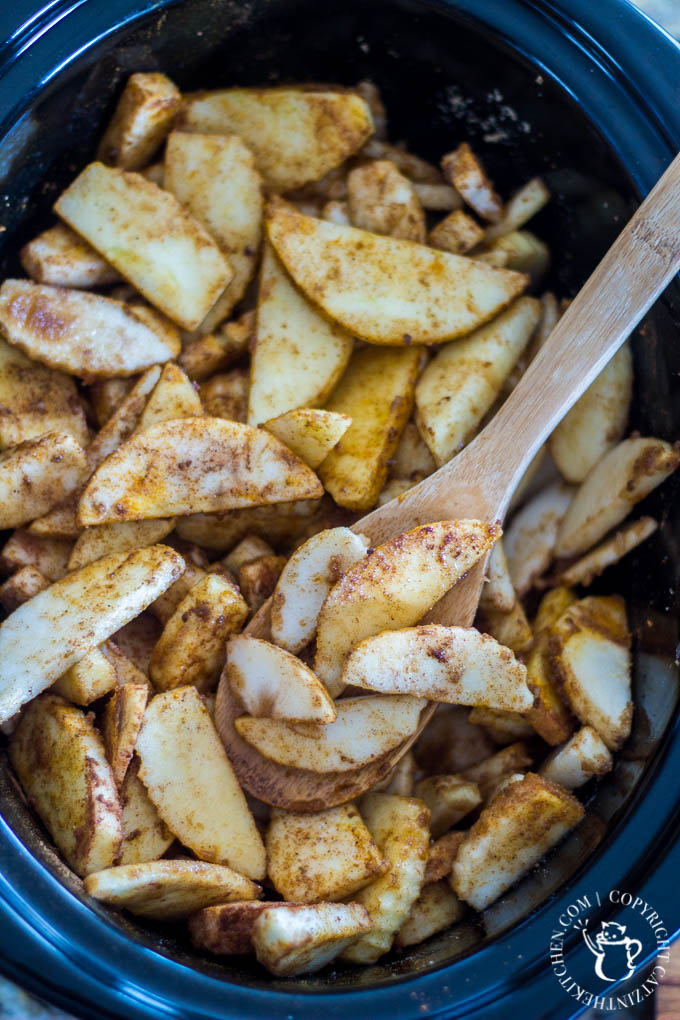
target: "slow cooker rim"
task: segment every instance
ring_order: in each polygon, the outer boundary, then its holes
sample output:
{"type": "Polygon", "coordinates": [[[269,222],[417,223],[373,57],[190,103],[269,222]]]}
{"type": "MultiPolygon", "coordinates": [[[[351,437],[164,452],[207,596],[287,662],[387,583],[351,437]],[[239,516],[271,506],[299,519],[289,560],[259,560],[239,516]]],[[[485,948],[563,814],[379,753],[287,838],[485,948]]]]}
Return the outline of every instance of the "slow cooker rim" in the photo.
{"type": "MultiPolygon", "coordinates": [[[[0,879],[0,946],[5,953],[0,968],[66,1009],[78,1008],[82,1015],[138,1018],[176,1015],[202,1017],[215,1014],[206,1010],[230,989],[232,1015],[241,1018],[271,1013],[276,1002],[282,1015],[315,1016],[321,1009],[330,1016],[342,1016],[370,997],[370,1008],[389,1011],[396,1018],[416,1015],[420,1005],[427,1002],[429,1015],[456,1016],[484,1005],[486,1017],[510,989],[515,1009],[525,1008],[538,1018],[537,1006],[557,997],[550,971],[535,944],[530,961],[510,979],[503,973],[492,987],[488,985],[488,973],[480,983],[484,989],[452,1005],[443,995],[447,972],[457,967],[456,984],[467,974],[474,988],[474,974],[487,972],[492,958],[498,963],[505,948],[508,961],[521,951],[528,928],[566,903],[585,872],[589,885],[599,875],[611,882],[613,851],[624,846],[636,863],[623,874],[624,881],[643,870],[646,876],[635,888],[653,902],[668,902],[673,864],[661,853],[650,870],[643,859],[650,854],[649,833],[654,833],[654,846],[669,849],[668,834],[677,828],[680,806],[676,803],[660,820],[655,796],[668,789],[680,765],[680,723],[676,722],[613,834],[577,874],[551,898],[514,929],[466,957],[422,975],[397,978],[393,983],[368,989],[341,989],[318,993],[267,991],[217,980],[137,944],[72,896],[59,880],[22,845],[4,819],[0,819],[0,852],[6,867],[0,879]],[[160,970],[160,979],[174,985],[180,971],[182,983],[188,986],[180,1012],[159,994],[153,997],[140,979],[105,985],[101,975],[90,975],[84,961],[92,961],[94,934],[101,938],[100,955],[124,949],[160,970]],[[43,887],[49,909],[32,907],[31,890],[43,887]],[[197,1001],[210,984],[216,995],[197,1001]],[[28,962],[21,955],[28,945],[35,958],[28,962]],[[403,994],[406,982],[417,998],[403,994]],[[72,922],[69,929],[64,919],[67,912],[72,922]]],[[[630,77],[641,60],[625,39],[636,37],[641,51],[641,33],[649,37],[646,45],[665,49],[668,59],[680,63],[680,48],[627,2],[603,0],[591,10],[586,0],[518,0],[525,18],[538,13],[583,34],[579,44],[586,53],[594,38],[600,50],[610,37],[621,51],[615,64],[623,77],[619,84],[638,117],[647,104],[639,89],[650,68],[638,68],[641,77],[630,77]],[[618,22],[619,33],[610,35],[611,22],[618,22]]],[[[680,138],[677,109],[665,116],[664,132],[658,131],[660,111],[669,106],[664,96],[647,114],[657,127],[653,156],[649,161],[641,151],[632,166],[623,156],[621,147],[609,138],[616,128],[596,122],[643,194],[673,155],[672,137],[680,138]]],[[[88,1],[52,3],[11,37],[22,42],[11,58],[13,70],[27,60],[37,66],[36,49],[54,31],[68,47],[68,19],[88,1]]],[[[492,27],[539,67],[540,63],[512,39],[521,17],[500,11],[492,27]]],[[[171,3],[141,5],[131,0],[110,33],[171,3]]],[[[18,110],[0,96],[0,123],[18,110]]],[[[472,16],[477,5],[473,0],[460,0],[452,5],[472,16]]],[[[42,76],[27,101],[54,75],[42,76]]],[[[564,1015],[571,1012],[570,1000],[564,995],[564,1015]]],[[[101,40],[102,33],[93,35],[90,46],[101,40]]],[[[47,48],[54,55],[56,36],[47,48]]],[[[0,47],[1,62],[8,43],[0,47]]],[[[589,105],[581,102],[590,117],[589,105]]]]}

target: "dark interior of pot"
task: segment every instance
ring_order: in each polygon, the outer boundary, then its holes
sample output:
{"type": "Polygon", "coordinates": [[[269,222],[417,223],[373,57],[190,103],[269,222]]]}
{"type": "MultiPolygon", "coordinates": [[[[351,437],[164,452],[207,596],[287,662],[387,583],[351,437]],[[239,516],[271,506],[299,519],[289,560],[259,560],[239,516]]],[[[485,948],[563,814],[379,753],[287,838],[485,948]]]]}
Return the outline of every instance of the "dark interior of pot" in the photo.
{"type": "MultiPolygon", "coordinates": [[[[434,160],[466,138],[473,142],[505,196],[533,175],[542,174],[555,197],[535,221],[535,230],[551,247],[554,262],[547,283],[560,296],[574,295],[638,202],[630,180],[575,102],[520,57],[452,10],[413,2],[309,2],[192,0],[155,13],[132,30],[122,30],[77,60],[38,95],[5,142],[0,165],[4,230],[0,236],[2,275],[20,273],[16,254],[19,246],[52,221],[50,207],[57,194],[93,156],[98,138],[126,77],[135,70],[165,70],[183,89],[299,81],[376,82],[386,100],[392,140],[404,139],[415,153],[434,160]]],[[[599,581],[596,593],[620,592],[628,601],[635,648],[635,728],[612,773],[593,790],[585,789],[587,819],[547,861],[479,918],[474,918],[411,950],[391,954],[377,966],[363,969],[339,968],[292,982],[275,982],[249,959],[205,960],[194,956],[184,935],[150,924],[143,925],[93,906],[109,924],[120,926],[136,941],[206,973],[253,986],[302,990],[374,985],[450,962],[526,917],[594,854],[644,791],[644,774],[659,750],[677,698],[676,656],[678,607],[676,581],[680,559],[679,478],[674,479],[646,501],[644,510],[663,522],[659,532],[599,581]]],[[[676,440],[680,435],[680,348],[675,344],[679,303],[677,289],[651,312],[635,339],[636,386],[633,427],[644,433],[676,440]]],[[[82,898],[80,883],[60,863],[6,774],[0,784],[2,810],[25,844],[82,898]]]]}

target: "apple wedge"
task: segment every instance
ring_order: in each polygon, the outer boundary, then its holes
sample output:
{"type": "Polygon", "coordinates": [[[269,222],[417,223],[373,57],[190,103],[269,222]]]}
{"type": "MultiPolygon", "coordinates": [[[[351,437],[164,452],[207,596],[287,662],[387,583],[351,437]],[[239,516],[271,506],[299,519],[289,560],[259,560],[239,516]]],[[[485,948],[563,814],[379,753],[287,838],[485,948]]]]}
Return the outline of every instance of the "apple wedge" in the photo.
{"type": "MultiPolygon", "coordinates": [[[[184,329],[193,330],[199,325],[212,305],[233,277],[233,271],[228,261],[202,226],[183,207],[174,196],[138,174],[108,167],[96,162],[86,167],[55,203],[55,212],[87,241],[157,308],[184,329]]],[[[147,365],[161,359],[147,359],[147,365]]]]}
{"type": "Polygon", "coordinates": [[[680,464],[680,449],[659,439],[631,437],[625,440],[607,452],[592,469],[577,491],[561,523],[555,545],[555,554],[560,557],[573,556],[587,551],[607,533],[627,516],[633,506],[669,477],[680,464]]]}
{"type": "Polygon", "coordinates": [[[433,839],[439,838],[483,802],[478,784],[464,779],[459,775],[444,775],[428,776],[415,784],[414,794],[426,804],[430,812],[430,834],[433,839]]]}
{"type": "Polygon", "coordinates": [[[451,885],[460,898],[478,910],[483,910],[518,881],[525,874],[584,817],[584,808],[571,793],[535,774],[529,774],[520,781],[512,783],[499,793],[485,809],[469,831],[458,852],[453,866],[451,885]]]}
{"type": "Polygon", "coordinates": [[[219,302],[219,317],[225,319],[243,296],[254,272],[261,240],[263,203],[261,178],[256,168],[253,154],[236,134],[214,135],[173,131],[169,136],[165,154],[164,185],[205,228],[227,258],[234,274],[219,302]]]}
{"type": "Polygon", "coordinates": [[[350,221],[354,226],[373,233],[424,243],[426,234],[425,213],[411,181],[400,172],[390,160],[379,160],[362,164],[351,171],[347,177],[348,202],[350,221]]]}
{"type": "Polygon", "coordinates": [[[318,532],[297,549],[284,567],[272,597],[271,608],[271,631],[274,642],[290,652],[299,653],[314,636],[320,609],[331,589],[343,573],[352,567],[365,556],[370,543],[365,536],[355,534],[349,528],[339,527],[318,532]]]}
{"type": "Polygon", "coordinates": [[[314,91],[286,88],[256,89],[233,88],[225,90],[193,93],[186,96],[177,126],[184,130],[224,135],[238,135],[253,153],[267,189],[282,192],[297,189],[309,181],[316,181],[358,151],[374,129],[369,107],[359,96],[350,92],[314,91]]]}
{"type": "Polygon", "coordinates": [[[135,617],[179,577],[185,562],[173,549],[159,545],[133,552],[107,556],[68,575],[17,609],[0,627],[0,660],[3,664],[0,686],[0,722],[8,719],[27,701],[36,696],[85,655],[135,617]],[[26,641],[26,634],[31,634],[31,642],[26,641]]]}
{"type": "Polygon", "coordinates": [[[527,683],[534,696],[534,705],[525,716],[542,738],[552,746],[561,744],[570,737],[574,729],[574,719],[556,682],[553,672],[550,652],[551,630],[569,606],[576,601],[576,596],[568,588],[558,587],[546,593],[540,602],[533,626],[535,638],[533,647],[526,658],[527,683]]]}
{"type": "Polygon", "coordinates": [[[633,711],[631,696],[632,665],[625,602],[617,596],[599,597],[590,596],[570,605],[551,630],[550,642],[551,664],[572,710],[581,722],[596,730],[610,750],[615,751],[620,748],[630,733],[633,711]]]}
{"type": "Polygon", "coordinates": [[[228,641],[226,674],[233,692],[240,700],[246,713],[252,716],[293,721],[307,721],[324,724],[331,723],[336,719],[336,711],[332,700],[323,685],[309,668],[292,654],[268,642],[244,634],[233,637],[228,641]]]}
{"type": "Polygon", "coordinates": [[[175,522],[173,518],[143,521],[132,521],[100,525],[84,530],[77,539],[70,556],[68,564],[69,570],[75,570],[107,555],[135,550],[159,543],[173,530],[175,522]]]}
{"type": "Polygon", "coordinates": [[[347,771],[368,763],[376,761],[415,732],[425,700],[407,696],[346,698],[336,703],[337,716],[335,721],[327,724],[311,723],[291,723],[276,719],[242,716],[235,721],[237,733],[262,755],[281,765],[322,773],[347,771]]]}
{"type": "Polygon", "coordinates": [[[190,418],[161,423],[133,436],[105,461],[95,472],[80,499],[78,518],[81,525],[219,511],[321,496],[324,491],[316,475],[276,438],[263,431],[247,425],[216,418],[190,418]]]}
{"type": "Polygon", "coordinates": [[[136,864],[159,859],[168,849],[174,841],[174,835],[161,819],[138,776],[139,758],[133,757],[126,772],[119,794],[122,813],[123,840],[119,857],[116,863],[122,865],[136,864]]]}
{"type": "Polygon", "coordinates": [[[116,670],[104,651],[104,645],[93,649],[76,662],[52,685],[52,691],[62,696],[68,701],[80,706],[86,706],[113,690],[118,681],[116,670]]]}
{"type": "Polygon", "coordinates": [[[265,242],[259,284],[256,337],[252,355],[248,414],[248,424],[257,425],[298,407],[313,407],[323,405],[344,372],[353,349],[353,338],[340,327],[328,321],[295,286],[271,246],[265,242]]]}
{"type": "Polygon", "coordinates": [[[476,784],[484,801],[488,801],[496,790],[500,781],[510,774],[518,774],[524,772],[532,763],[532,758],[525,743],[519,741],[505,747],[461,773],[460,778],[476,784]]]}
{"type": "Polygon", "coordinates": [[[499,540],[492,548],[487,563],[486,579],[480,597],[479,605],[481,609],[507,613],[512,611],[517,601],[517,596],[510,575],[505,553],[503,540],[499,540]]]}
{"type": "Polygon", "coordinates": [[[252,942],[258,961],[274,975],[284,977],[312,973],[324,967],[355,942],[357,938],[371,930],[372,922],[367,910],[359,904],[318,903],[309,905],[275,903],[263,910],[253,923],[252,942]]]}
{"type": "Polygon", "coordinates": [[[624,344],[600,374],[557,426],[549,438],[550,452],[562,476],[570,483],[581,483],[604,454],[621,440],[626,429],[632,397],[633,381],[633,369],[632,356],[629,344],[624,344]]]}
{"type": "Polygon", "coordinates": [[[178,838],[202,860],[228,865],[254,880],[262,879],[266,871],[265,850],[251,813],[214,726],[197,690],[190,686],[156,695],[148,706],[135,749],[141,761],[139,775],[161,817],[178,838]]]}
{"type": "Polygon", "coordinates": [[[326,900],[336,901],[350,896],[385,871],[385,862],[363,821],[355,805],[344,805],[315,813],[296,813],[274,810],[266,833],[266,845],[268,857],[268,874],[276,891],[285,899],[293,902],[310,903],[326,900]]]}
{"type": "Polygon", "coordinates": [[[370,792],[362,799],[361,806],[364,821],[374,841],[387,862],[387,870],[353,896],[354,901],[366,908],[372,921],[372,929],[343,952],[343,959],[353,963],[372,964],[390,949],[397,933],[402,926],[422,891],[429,848],[429,812],[422,800],[370,792]]]}
{"type": "Polygon", "coordinates": [[[113,115],[100,142],[97,155],[102,161],[127,170],[138,170],[148,163],[165,138],[181,105],[181,95],[178,89],[168,77],[158,72],[142,72],[133,74],[128,78],[113,115]]]}
{"type": "Polygon", "coordinates": [[[0,448],[9,447],[52,431],[69,433],[79,445],[86,447],[89,441],[89,432],[74,380],[27,357],[17,348],[0,339],[0,406],[2,410],[0,417],[0,448]]]}
{"type": "Polygon", "coordinates": [[[69,433],[49,432],[39,437],[27,440],[0,453],[0,529],[18,527],[49,511],[84,481],[88,474],[85,453],[69,433]]]}
{"type": "Polygon", "coordinates": [[[169,690],[184,684],[192,684],[201,692],[209,691],[215,686],[224,663],[226,638],[241,628],[247,616],[248,608],[237,586],[231,581],[215,573],[205,575],[192,587],[165,624],[163,632],[153,650],[149,665],[149,675],[157,690],[169,690]]]}
{"type": "Polygon", "coordinates": [[[558,531],[574,495],[575,489],[557,481],[543,489],[528,501],[511,519],[504,533],[504,549],[511,579],[517,594],[522,598],[548,568],[553,558],[558,531]]]}
{"type": "Polygon", "coordinates": [[[316,469],[341,438],[351,424],[351,417],[333,411],[308,408],[298,408],[287,412],[264,423],[264,428],[283,442],[312,469],[316,469]]]}
{"type": "Polygon", "coordinates": [[[420,895],[412,907],[410,913],[397,934],[394,945],[398,947],[405,947],[417,944],[448,928],[462,918],[465,912],[465,907],[450,887],[448,882],[440,880],[425,885],[420,895]]]}
{"type": "Polygon", "coordinates": [[[416,624],[455,583],[462,578],[491,547],[500,534],[499,526],[479,521],[458,520],[439,522],[420,526],[372,550],[345,573],[330,591],[319,612],[315,671],[334,697],[342,688],[341,675],[346,655],[362,640],[388,629],[396,630],[416,624]]]}
{"type": "Polygon", "coordinates": [[[578,585],[588,586],[610,566],[618,562],[631,551],[653,534],[658,528],[657,522],[652,517],[641,517],[624,525],[599,544],[559,573],[557,579],[560,584],[569,586],[578,585]]]}
{"type": "Polygon", "coordinates": [[[262,890],[255,883],[225,866],[187,859],[174,859],[124,865],[107,869],[88,876],[85,882],[85,892],[94,898],[110,905],[125,909],[136,915],[162,920],[175,920],[186,917],[197,910],[230,900],[237,901],[256,899],[262,890]]]}
{"type": "Polygon", "coordinates": [[[436,882],[450,874],[459,848],[466,835],[464,831],[451,831],[431,842],[425,873],[425,884],[436,882]]]}
{"type": "Polygon", "coordinates": [[[279,908],[289,910],[291,905],[280,901],[265,901],[251,900],[234,903],[224,903],[203,909],[192,915],[188,920],[189,932],[193,946],[198,950],[220,955],[246,955],[254,953],[252,936],[255,921],[264,910],[279,908]]]}
{"type": "Polygon", "coordinates": [[[0,585],[0,604],[5,610],[9,614],[25,602],[49,587],[50,582],[35,567],[28,565],[21,568],[13,575],[0,585]]]}
{"type": "Polygon", "coordinates": [[[453,151],[442,158],[441,163],[445,177],[473,210],[482,218],[495,224],[501,219],[503,208],[502,200],[495,190],[481,162],[467,142],[463,142],[453,151]]]}
{"type": "Polygon", "coordinates": [[[282,199],[270,201],[266,216],[266,225],[269,238],[286,268],[303,292],[328,315],[354,335],[375,344],[401,345],[437,343],[464,335],[490,319],[505,307],[526,288],[528,278],[522,274],[491,267],[465,257],[439,251],[408,241],[379,235],[303,215],[282,199]]]}
{"type": "Polygon", "coordinates": [[[613,768],[613,758],[607,746],[597,732],[591,726],[584,726],[563,745],[551,753],[543,762],[540,772],[545,778],[569,790],[580,787],[594,777],[604,775],[613,768]]]}
{"type": "Polygon", "coordinates": [[[326,489],[339,505],[355,511],[367,510],[374,506],[387,478],[388,462],[396,450],[401,433],[411,414],[416,383],[422,362],[418,348],[385,349],[370,347],[354,352],[344,375],[327,404],[327,409],[351,418],[351,424],[320,466],[319,473],[326,489]]]}
{"type": "Polygon", "coordinates": [[[136,742],[142,723],[149,695],[149,687],[145,684],[135,684],[129,683],[122,686],[112,693],[105,706],[102,722],[102,734],[107,755],[117,789],[122,786],[133,755],[136,742]]]}
{"type": "Polygon", "coordinates": [[[69,865],[81,877],[114,864],[121,845],[121,811],[114,782],[101,739],[91,716],[68,704],[56,695],[46,694],[34,701],[23,714],[9,744],[10,761],[26,795],[69,865]]]}
{"type": "Polygon", "coordinates": [[[164,421],[204,415],[203,407],[198,393],[186,374],[176,364],[165,364],[158,381],[149,397],[137,424],[135,431],[140,432],[164,421]]]}
{"type": "Polygon", "coordinates": [[[491,322],[478,328],[469,336],[441,348],[422,373],[416,388],[416,422],[438,466],[442,466],[473,437],[483,418],[499,395],[503,385],[527,346],[540,316],[541,304],[535,298],[521,297],[491,322]]]}
{"type": "Polygon", "coordinates": [[[526,683],[526,669],[508,648],[501,645],[493,638],[474,629],[428,624],[401,630],[389,630],[361,641],[348,655],[340,682],[386,694],[409,694],[433,701],[473,706],[478,705],[510,711],[525,712],[534,702],[526,683]]]}
{"type": "Polygon", "coordinates": [[[50,581],[60,580],[68,571],[68,564],[72,545],[71,541],[34,535],[29,529],[17,529],[11,535],[3,547],[0,556],[0,570],[4,573],[9,573],[28,565],[35,568],[50,581]]]}
{"type": "Polygon", "coordinates": [[[20,253],[21,264],[30,278],[38,283],[67,287],[84,288],[105,286],[120,281],[120,275],[90,245],[69,228],[61,223],[43,232],[23,247],[20,253]]]}
{"type": "Polygon", "coordinates": [[[135,382],[135,377],[119,378],[112,378],[92,383],[88,390],[88,394],[96,422],[100,429],[104,426],[131,390],[135,382]]]}
{"type": "Polygon", "coordinates": [[[519,230],[548,203],[551,197],[548,188],[540,177],[531,179],[516,192],[505,205],[500,220],[487,227],[485,236],[487,241],[491,241],[500,236],[519,230]]]}
{"type": "Polygon", "coordinates": [[[48,366],[89,380],[132,375],[152,365],[176,357],[180,350],[178,331],[170,322],[151,310],[84,291],[44,285],[24,280],[6,279],[0,288],[0,325],[9,342],[23,350],[30,358],[48,366]],[[95,334],[98,342],[91,342],[95,334]]]}

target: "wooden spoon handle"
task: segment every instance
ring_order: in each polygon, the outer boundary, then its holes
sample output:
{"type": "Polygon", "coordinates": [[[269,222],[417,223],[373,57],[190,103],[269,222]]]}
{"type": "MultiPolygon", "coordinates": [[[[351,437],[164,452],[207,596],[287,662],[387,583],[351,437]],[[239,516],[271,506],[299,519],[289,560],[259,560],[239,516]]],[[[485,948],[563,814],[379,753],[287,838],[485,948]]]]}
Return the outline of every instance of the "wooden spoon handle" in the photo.
{"type": "Polygon", "coordinates": [[[558,322],[554,330],[509,397],[487,427],[463,452],[470,467],[476,461],[478,477],[484,477],[486,491],[497,499],[504,512],[503,494],[509,499],[525,468],[549,435],[617,351],[680,267],[680,159],[677,155],[558,322]]]}

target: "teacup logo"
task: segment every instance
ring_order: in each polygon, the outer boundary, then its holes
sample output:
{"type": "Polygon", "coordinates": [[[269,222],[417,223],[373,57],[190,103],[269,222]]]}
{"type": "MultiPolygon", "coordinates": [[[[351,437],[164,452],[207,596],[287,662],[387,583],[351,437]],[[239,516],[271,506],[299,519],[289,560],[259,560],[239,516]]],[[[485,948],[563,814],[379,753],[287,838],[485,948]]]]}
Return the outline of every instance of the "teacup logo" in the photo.
{"type": "Polygon", "coordinates": [[[589,934],[586,921],[582,928],[583,939],[595,958],[594,968],[596,976],[605,981],[610,982],[631,977],[635,969],[635,961],[642,950],[642,943],[637,939],[626,936],[626,926],[613,922],[602,922],[600,930],[594,937],[589,934]]]}

